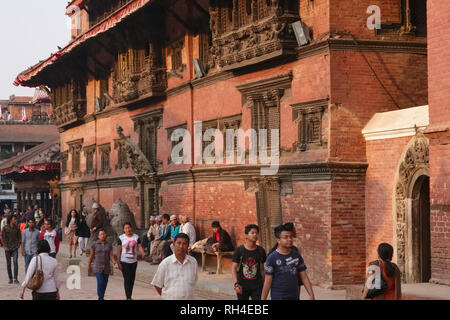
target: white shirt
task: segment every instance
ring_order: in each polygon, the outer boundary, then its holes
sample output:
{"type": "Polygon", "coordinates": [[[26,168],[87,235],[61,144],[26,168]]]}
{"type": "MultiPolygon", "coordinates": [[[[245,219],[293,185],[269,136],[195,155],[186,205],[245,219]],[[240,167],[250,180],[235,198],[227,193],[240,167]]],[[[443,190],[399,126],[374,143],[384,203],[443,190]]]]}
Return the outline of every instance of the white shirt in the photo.
{"type": "Polygon", "coordinates": [[[0,231],[2,231],[4,226],[7,224],[7,218],[3,218],[1,221],[1,226],[0,231]]]}
{"type": "Polygon", "coordinates": [[[50,246],[50,253],[56,253],[56,247],[55,240],[57,233],[55,230],[53,230],[50,232],[49,233],[46,229],[44,236],[44,239],[47,240],[50,246]]]}
{"type": "Polygon", "coordinates": [[[196,241],[196,234],[195,227],[189,222],[186,223],[181,225],[180,232],[180,233],[184,233],[188,235],[189,237],[189,246],[192,246],[196,241]]]}
{"type": "MultiPolygon", "coordinates": [[[[44,280],[42,285],[40,289],[36,290],[36,292],[43,293],[56,292],[60,285],[58,280],[59,274],[59,269],[57,260],[51,257],[50,257],[48,253],[40,253],[39,256],[39,269],[42,260],[42,268],[44,275],[44,280]]],[[[24,282],[22,283],[22,287],[26,287],[26,286],[33,276],[36,269],[37,260],[35,255],[30,262],[25,278],[24,282]]]]}
{"type": "Polygon", "coordinates": [[[134,234],[130,237],[127,237],[126,234],[122,234],[119,238],[118,245],[122,246],[120,261],[127,263],[133,263],[137,262],[137,256],[138,244],[140,244],[140,240],[138,235],[134,234]]]}
{"type": "Polygon", "coordinates": [[[197,278],[198,265],[196,260],[193,256],[186,255],[183,263],[180,263],[174,254],[173,254],[162,261],[159,266],[151,284],[160,288],[162,288],[162,292],[161,297],[165,300],[194,300],[194,290],[198,277],[197,278]]]}

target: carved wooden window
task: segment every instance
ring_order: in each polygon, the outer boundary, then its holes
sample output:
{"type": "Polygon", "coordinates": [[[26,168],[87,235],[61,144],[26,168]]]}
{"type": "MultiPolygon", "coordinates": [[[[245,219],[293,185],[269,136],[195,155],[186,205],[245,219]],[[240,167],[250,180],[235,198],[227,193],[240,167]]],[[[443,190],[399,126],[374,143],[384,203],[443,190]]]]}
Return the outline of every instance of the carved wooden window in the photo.
{"type": "MultiPolygon", "coordinates": [[[[181,138],[180,141],[172,141],[171,138],[173,132],[178,129],[183,129],[187,130],[187,125],[186,123],[173,127],[167,128],[167,134],[168,140],[171,146],[171,150],[170,151],[171,153],[174,148],[175,146],[181,142],[181,138]]],[[[174,164],[173,160],[172,162],[171,154],[170,154],[168,158],[168,164],[174,164]]]]}
{"type": "Polygon", "coordinates": [[[292,105],[294,122],[298,123],[298,142],[295,147],[299,151],[305,151],[311,147],[323,145],[322,132],[322,121],[324,113],[328,105],[328,99],[321,100],[297,104],[292,105]]]}
{"type": "Polygon", "coordinates": [[[411,35],[421,37],[427,37],[427,9],[426,0],[400,0],[400,13],[399,22],[386,22],[381,24],[381,29],[376,29],[376,34],[383,34],[390,33],[404,35],[411,35]]]}
{"type": "Polygon", "coordinates": [[[69,151],[71,155],[72,165],[72,169],[71,176],[74,177],[81,177],[80,160],[83,141],[83,139],[77,139],[79,140],[75,140],[68,143],[69,147],[69,151]]]}
{"type": "Polygon", "coordinates": [[[206,33],[203,33],[199,35],[199,58],[204,68],[207,69],[209,63],[210,55],[211,39],[211,35],[206,33]]]}
{"type": "Polygon", "coordinates": [[[86,162],[85,175],[90,175],[94,174],[94,157],[96,149],[96,146],[94,145],[83,148],[85,149],[84,150],[85,158],[86,162]]]}
{"type": "Polygon", "coordinates": [[[172,70],[178,72],[182,73],[184,69],[182,57],[182,52],[184,45],[184,39],[180,39],[180,40],[173,42],[168,48],[168,53],[171,57],[172,70]]]}
{"type": "Polygon", "coordinates": [[[69,152],[67,151],[63,152],[62,151],[61,160],[61,175],[63,176],[67,175],[68,172],[67,167],[67,163],[69,155],[69,152]]]}
{"type": "Polygon", "coordinates": [[[100,155],[101,165],[100,175],[106,175],[111,173],[110,159],[110,155],[111,149],[110,143],[108,143],[99,146],[99,151],[100,155]]]}
{"type": "Polygon", "coordinates": [[[128,157],[123,140],[121,139],[115,139],[114,142],[114,149],[117,150],[117,159],[118,159],[116,164],[115,167],[116,170],[124,170],[129,168],[129,164],[128,157]]]}
{"type": "Polygon", "coordinates": [[[100,90],[99,97],[100,109],[102,110],[109,104],[109,100],[106,96],[106,94],[109,94],[109,79],[107,78],[100,80],[100,90]]]}
{"type": "Polygon", "coordinates": [[[159,166],[159,162],[157,160],[157,130],[161,127],[162,123],[162,109],[158,109],[142,114],[133,117],[134,123],[134,130],[138,133],[139,137],[139,147],[146,157],[152,166],[159,166]]]}

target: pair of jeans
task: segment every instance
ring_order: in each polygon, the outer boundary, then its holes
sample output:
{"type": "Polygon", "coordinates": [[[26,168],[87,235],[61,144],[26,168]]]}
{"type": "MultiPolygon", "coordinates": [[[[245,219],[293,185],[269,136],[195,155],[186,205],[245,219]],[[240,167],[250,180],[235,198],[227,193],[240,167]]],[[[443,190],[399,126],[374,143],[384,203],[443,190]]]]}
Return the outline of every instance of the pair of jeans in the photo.
{"type": "Polygon", "coordinates": [[[25,275],[27,272],[27,270],[30,263],[32,259],[35,255],[33,254],[25,254],[24,260],[25,262],[25,275]]]}
{"type": "Polygon", "coordinates": [[[80,254],[84,252],[82,251],[87,249],[87,246],[89,238],[87,237],[78,237],[78,241],[79,249],[80,254]]]}
{"type": "Polygon", "coordinates": [[[41,293],[34,291],[32,291],[32,300],[56,300],[57,296],[57,293],[55,292],[41,293]]]}
{"type": "Polygon", "coordinates": [[[137,262],[133,263],[130,263],[120,262],[122,267],[122,272],[124,280],[124,285],[126,296],[127,299],[131,299],[135,280],[137,266],[137,262]]]}
{"type": "Polygon", "coordinates": [[[10,250],[6,251],[5,249],[5,254],[7,262],[7,269],[8,275],[10,280],[16,279],[17,281],[18,275],[18,249],[14,249],[16,250],[10,250]],[[14,279],[13,276],[11,266],[11,258],[13,259],[14,269],[14,279]]]}
{"type": "Polygon", "coordinates": [[[260,287],[252,289],[247,289],[243,287],[242,288],[242,294],[237,294],[238,301],[239,300],[248,300],[251,298],[252,301],[257,300],[261,300],[262,291],[262,287],[260,287]]]}
{"type": "Polygon", "coordinates": [[[100,273],[96,273],[97,284],[97,288],[98,300],[104,300],[104,297],[108,282],[109,276],[109,274],[100,273]]]}

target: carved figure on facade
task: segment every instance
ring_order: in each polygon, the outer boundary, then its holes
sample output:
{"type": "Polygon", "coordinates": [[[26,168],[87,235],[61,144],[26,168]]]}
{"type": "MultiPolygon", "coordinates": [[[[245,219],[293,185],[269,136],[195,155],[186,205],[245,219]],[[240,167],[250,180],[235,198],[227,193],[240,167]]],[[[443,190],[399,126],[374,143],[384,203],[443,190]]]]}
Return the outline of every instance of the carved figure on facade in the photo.
{"type": "MultiPolygon", "coordinates": [[[[100,212],[103,216],[104,225],[103,228],[105,231],[107,236],[106,240],[114,245],[117,243],[118,236],[124,232],[118,234],[111,225],[110,221],[104,208],[97,201],[92,198],[85,207],[88,214],[88,218],[87,216],[86,222],[89,228],[91,228],[91,225],[94,214],[92,207],[94,203],[98,203],[100,212]]],[[[97,236],[95,232],[91,232],[91,235],[88,242],[88,248],[90,248],[93,242],[97,241],[97,236]]]]}

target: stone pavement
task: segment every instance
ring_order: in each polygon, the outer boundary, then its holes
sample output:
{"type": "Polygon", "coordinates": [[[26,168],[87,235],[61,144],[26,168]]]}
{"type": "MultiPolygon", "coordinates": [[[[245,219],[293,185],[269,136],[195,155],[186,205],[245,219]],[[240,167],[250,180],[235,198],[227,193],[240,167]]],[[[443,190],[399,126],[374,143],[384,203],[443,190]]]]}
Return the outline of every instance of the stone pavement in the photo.
{"type": "MultiPolygon", "coordinates": [[[[232,277],[230,273],[220,275],[199,271],[196,295],[198,299],[213,300],[236,300],[236,295],[234,291],[232,277]]],[[[136,279],[136,283],[141,283],[145,286],[149,286],[159,266],[153,265],[145,261],[139,260],[137,270],[136,279]]],[[[317,300],[346,300],[346,294],[345,290],[330,290],[318,287],[314,287],[315,296],[317,300]]],[[[60,251],[57,258],[62,262],[66,261],[67,264],[69,253],[67,243],[62,242],[60,246],[60,251]]],[[[87,269],[88,258],[84,256],[80,257],[76,256],[82,271],[87,269]]],[[[115,269],[113,278],[122,280],[122,276],[120,271],[115,269]]],[[[307,300],[309,297],[306,291],[302,287],[301,295],[301,299],[307,300]]]]}

